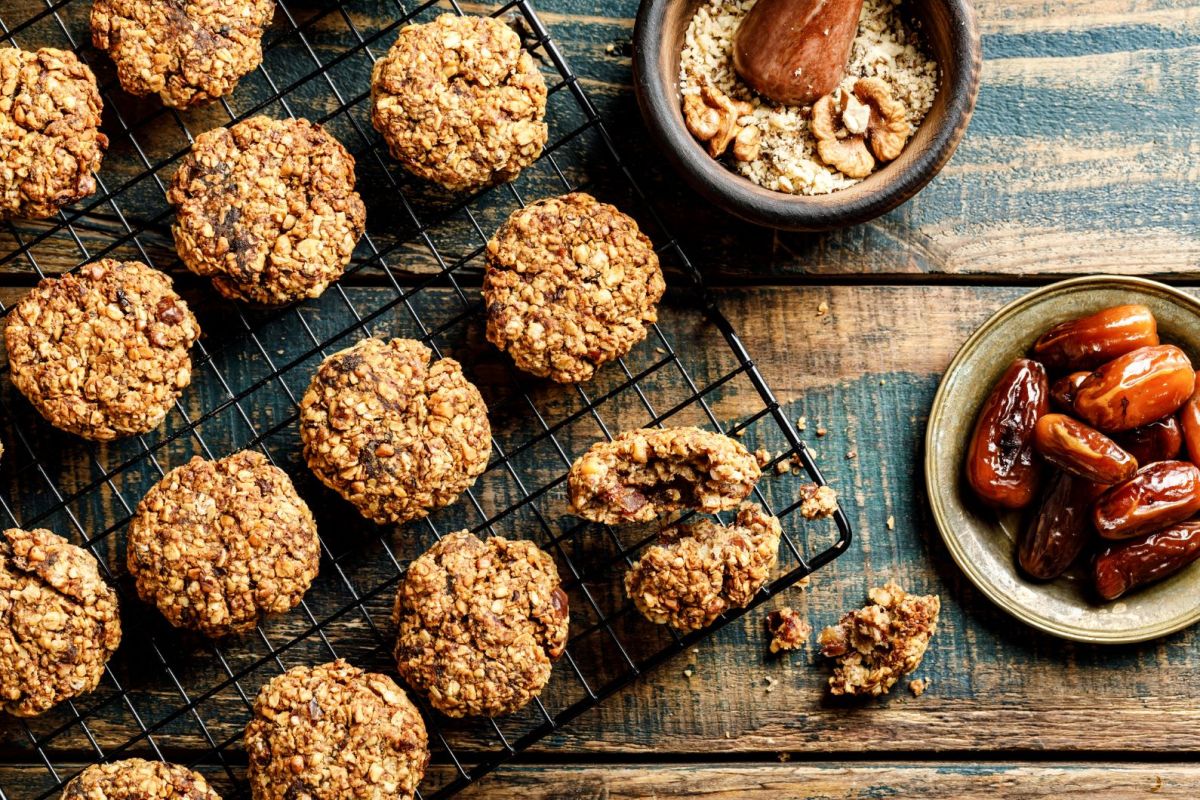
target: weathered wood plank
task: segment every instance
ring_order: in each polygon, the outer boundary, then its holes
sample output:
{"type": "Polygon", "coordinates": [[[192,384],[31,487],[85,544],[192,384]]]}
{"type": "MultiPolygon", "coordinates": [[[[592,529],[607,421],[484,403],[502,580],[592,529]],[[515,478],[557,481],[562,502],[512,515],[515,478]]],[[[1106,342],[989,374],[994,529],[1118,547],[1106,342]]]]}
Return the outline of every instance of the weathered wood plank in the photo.
{"type": "MultiPolygon", "coordinates": [[[[581,764],[552,765],[514,764],[495,772],[459,795],[468,800],[641,800],[648,798],[705,798],[709,800],[872,800],[882,797],[920,798],[924,800],[980,800],[1054,797],[1083,800],[1098,796],[1111,800],[1138,798],[1194,798],[1200,768],[1184,765],[1145,763],[1102,765],[1061,762],[963,765],[952,761],[916,764],[836,762],[822,765],[766,763],[665,765],[651,764],[596,766],[581,764]]],[[[7,777],[16,797],[31,797],[44,788],[45,769],[0,767],[0,774],[7,777]]],[[[227,800],[241,796],[229,793],[227,776],[219,769],[201,768],[215,788],[224,791],[227,800]]],[[[446,768],[433,765],[428,773],[435,779],[446,768]]],[[[61,770],[65,777],[79,766],[65,764],[61,770]]]]}
{"type": "MultiPolygon", "coordinates": [[[[621,148],[694,258],[721,279],[817,278],[837,275],[999,277],[1041,278],[1106,270],[1168,276],[1194,271],[1200,261],[1195,164],[1200,132],[1191,77],[1200,65],[1200,3],[1190,0],[1146,4],[1124,0],[992,1],[978,3],[986,59],[983,85],[974,122],[957,154],[939,178],[915,200],[878,221],[845,232],[810,236],[776,234],[743,225],[703,205],[668,169],[644,136],[620,135],[621,148]]],[[[576,0],[539,2],[557,39],[615,132],[643,130],[630,88],[628,44],[636,3],[632,0],[596,5],[576,0]]],[[[329,122],[360,160],[372,231],[382,243],[412,239],[412,222],[395,212],[394,193],[384,174],[401,181],[424,217],[446,201],[407,180],[380,152],[366,116],[365,92],[370,60],[361,53],[337,64],[330,73],[354,108],[329,122]]],[[[171,118],[114,90],[109,98],[130,125],[151,116],[153,120],[135,133],[147,156],[156,163],[184,149],[187,140],[171,118]]],[[[357,42],[342,15],[316,3],[293,11],[321,63],[330,62],[357,42]]],[[[268,37],[267,70],[281,87],[303,76],[315,63],[280,15],[268,37]]],[[[559,161],[577,181],[605,190],[614,184],[613,168],[588,141],[559,153],[559,161]]],[[[115,141],[102,175],[113,186],[132,178],[142,163],[111,115],[106,124],[115,141]]],[[[321,78],[303,82],[288,93],[292,112],[322,118],[338,105],[327,83],[321,78]]],[[[359,0],[346,8],[360,34],[369,37],[395,21],[391,0],[359,0]]],[[[136,220],[153,218],[167,210],[154,182],[141,181],[120,194],[119,203],[136,220]]],[[[477,247],[473,228],[455,212],[437,238],[450,251],[477,247]]],[[[73,241],[47,242],[37,254],[44,269],[60,269],[79,260],[73,241]]],[[[527,198],[561,191],[552,170],[537,168],[523,178],[519,188],[527,198]]],[[[567,133],[580,119],[565,94],[558,94],[550,109],[556,137],[567,133]]],[[[63,37],[52,16],[17,37],[24,44],[63,44],[63,37]]],[[[270,89],[258,74],[246,80],[230,106],[244,113],[270,89]]],[[[77,41],[86,41],[86,3],[71,3],[61,15],[77,41]]],[[[226,121],[218,108],[190,112],[183,118],[195,132],[226,121]]],[[[413,270],[431,262],[423,247],[402,245],[398,260],[413,270]]],[[[20,0],[2,16],[11,25],[40,2],[20,0]]],[[[102,55],[88,50],[102,77],[111,83],[111,69],[102,55]]],[[[477,205],[502,217],[502,193],[477,205]]],[[[173,161],[157,171],[161,180],[170,178],[173,161]]],[[[387,45],[391,34],[382,37],[373,52],[387,45]]],[[[6,269],[29,269],[18,260],[6,269]]],[[[266,113],[285,113],[276,103],[266,113]]]]}

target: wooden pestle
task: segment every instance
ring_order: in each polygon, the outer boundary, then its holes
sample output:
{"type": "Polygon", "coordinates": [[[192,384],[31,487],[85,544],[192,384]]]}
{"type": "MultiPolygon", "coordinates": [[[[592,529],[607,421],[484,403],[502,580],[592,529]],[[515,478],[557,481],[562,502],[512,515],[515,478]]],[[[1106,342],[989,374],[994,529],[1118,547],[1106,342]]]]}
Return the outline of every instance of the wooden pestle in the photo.
{"type": "Polygon", "coordinates": [[[759,0],[743,20],[735,35],[733,51],[734,67],[743,80],[758,93],[777,103],[785,105],[809,105],[835,89],[843,77],[857,29],[863,0],[759,0]]]}

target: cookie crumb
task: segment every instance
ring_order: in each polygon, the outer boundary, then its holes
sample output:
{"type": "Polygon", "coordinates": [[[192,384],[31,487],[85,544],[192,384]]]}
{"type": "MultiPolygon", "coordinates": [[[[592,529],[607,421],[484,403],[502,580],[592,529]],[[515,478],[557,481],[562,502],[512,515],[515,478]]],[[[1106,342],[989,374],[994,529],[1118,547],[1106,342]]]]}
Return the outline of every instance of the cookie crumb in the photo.
{"type": "Polygon", "coordinates": [[[919,678],[909,682],[908,687],[914,697],[919,697],[923,695],[927,688],[928,684],[927,680],[923,678],[919,678]]]}
{"type": "Polygon", "coordinates": [[[796,424],[797,430],[802,432],[807,430],[807,416],[801,416],[797,419],[796,424]]]}
{"type": "Polygon", "coordinates": [[[846,453],[846,460],[852,460],[857,458],[857,450],[851,450],[846,453]]]}
{"type": "Polygon", "coordinates": [[[825,316],[829,311],[829,303],[823,301],[818,304],[817,310],[817,316],[825,316]]]}
{"type": "Polygon", "coordinates": [[[894,516],[888,516],[886,523],[888,530],[894,530],[895,526],[895,520],[894,516]]]}
{"type": "Polygon", "coordinates": [[[818,486],[814,484],[806,484],[800,488],[801,503],[800,512],[804,518],[810,520],[832,516],[837,510],[837,504],[838,500],[836,491],[828,486],[818,486]]]}
{"type": "Polygon", "coordinates": [[[792,651],[804,646],[812,632],[810,624],[794,609],[789,606],[781,609],[770,612],[765,620],[768,631],[772,638],[769,644],[769,653],[776,654],[782,651],[792,651]]]}
{"type": "Polygon", "coordinates": [[[827,429],[823,427],[818,427],[816,430],[816,435],[819,437],[824,437],[827,433],[827,429]]]}
{"type": "Polygon", "coordinates": [[[838,624],[826,628],[817,636],[822,655],[835,660],[833,673],[828,682],[833,695],[886,695],[901,677],[917,669],[935,632],[940,609],[940,598],[936,595],[919,596],[908,594],[893,581],[869,591],[870,605],[847,613],[838,624]]]}

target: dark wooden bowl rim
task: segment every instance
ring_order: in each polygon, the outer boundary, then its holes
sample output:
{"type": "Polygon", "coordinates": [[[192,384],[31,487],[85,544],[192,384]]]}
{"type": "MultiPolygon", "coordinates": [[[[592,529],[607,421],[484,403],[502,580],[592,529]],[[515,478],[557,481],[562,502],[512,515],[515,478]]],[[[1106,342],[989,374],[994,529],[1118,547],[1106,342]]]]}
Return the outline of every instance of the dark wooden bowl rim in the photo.
{"type": "Polygon", "coordinates": [[[637,17],[634,37],[633,76],[638,102],[652,138],[690,186],[710,202],[744,220],[767,227],[798,231],[824,231],[858,224],[881,215],[903,203],[920,191],[951,157],[970,120],[978,92],[981,55],[980,41],[971,0],[913,0],[939,10],[925,22],[948,26],[950,64],[945,53],[939,54],[940,84],[934,107],[899,158],[851,187],[825,195],[801,196],[777,192],[758,186],[707,155],[686,128],[682,116],[678,82],[677,70],[678,43],[667,39],[668,14],[680,4],[697,5],[696,0],[643,0],[637,17]],[[936,117],[937,128],[925,132],[936,117]]]}

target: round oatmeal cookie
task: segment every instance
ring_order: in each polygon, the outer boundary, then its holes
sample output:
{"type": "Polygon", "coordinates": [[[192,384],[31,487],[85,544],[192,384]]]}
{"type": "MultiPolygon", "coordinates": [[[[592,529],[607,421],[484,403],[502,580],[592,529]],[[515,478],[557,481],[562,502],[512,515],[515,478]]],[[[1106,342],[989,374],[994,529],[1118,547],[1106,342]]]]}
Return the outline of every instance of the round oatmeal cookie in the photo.
{"type": "Polygon", "coordinates": [[[245,731],[245,747],[249,757],[248,776],[254,800],[411,800],[429,762],[428,737],[421,715],[404,692],[391,678],[359,669],[342,660],[313,667],[296,667],[266,683],[256,698],[252,719],[245,731]]]}
{"type": "Polygon", "coordinates": [[[141,599],[156,605],[171,624],[215,638],[252,630],[263,615],[288,611],[299,603],[318,571],[320,544],[311,511],[296,492],[289,477],[257,451],[242,451],[213,462],[198,457],[166,474],[142,499],[130,524],[127,539],[127,564],[141,599]]]}
{"type": "Polygon", "coordinates": [[[330,283],[340,279],[365,228],[366,209],[355,189],[355,161],[342,144],[323,128],[304,119],[275,120],[260,116],[201,134],[174,177],[167,198],[177,211],[173,231],[179,255],[190,271],[212,279],[213,286],[227,298],[271,307],[321,295],[330,283]]]}
{"type": "Polygon", "coordinates": [[[521,370],[565,384],[589,380],[600,366],[625,355],[648,334],[646,326],[657,321],[657,305],[666,287],[654,247],[632,218],[582,192],[536,202],[515,212],[488,243],[483,291],[487,312],[487,339],[510,355],[521,370]]]}
{"type": "Polygon", "coordinates": [[[41,219],[54,215],[62,207],[94,193],[97,184],[93,173],[99,169],[109,139],[99,131],[102,109],[101,97],[92,71],[71,52],[46,47],[33,52],[7,46],[0,49],[0,220],[15,218],[41,219]]]}
{"type": "Polygon", "coordinates": [[[90,766],[68,783],[60,800],[221,800],[220,796],[210,787],[203,776],[179,765],[135,758],[90,766]]]}
{"type": "Polygon", "coordinates": [[[432,706],[450,717],[498,716],[515,712],[540,693],[550,678],[552,662],[560,656],[566,645],[569,624],[568,601],[552,558],[532,543],[495,536],[483,542],[466,530],[445,536],[409,566],[396,597],[394,615],[398,630],[395,652],[398,671],[409,686],[427,696],[432,706]]]}
{"type": "Polygon", "coordinates": [[[0,617],[5,623],[0,628],[0,709],[16,717],[36,717],[62,701],[94,690],[102,677],[105,665],[120,643],[121,630],[116,593],[100,576],[98,562],[88,551],[47,530],[10,529],[0,533],[0,617]]]}
{"type": "Polygon", "coordinates": [[[55,279],[45,279],[14,307],[4,332],[13,382],[42,416],[58,428],[97,442],[148,432],[159,425],[192,378],[189,349],[201,335],[199,325],[185,302],[173,290],[171,277],[142,263],[104,259],[83,265],[74,272],[55,279]]]}
{"type": "Polygon", "coordinates": [[[648,548],[626,573],[625,584],[627,593],[641,613],[652,622],[671,626],[685,632],[707,627],[726,610],[746,606],[767,581],[777,560],[781,529],[780,522],[755,503],[745,503],[740,506],[734,525],[726,527],[711,519],[671,527],[661,531],[658,543],[648,548]]]}
{"type": "Polygon", "coordinates": [[[692,427],[643,429],[623,432],[610,442],[597,442],[573,464],[568,474],[568,489],[573,513],[591,521],[610,524],[650,521],[661,515],[683,509],[712,513],[735,508],[748,496],[762,473],[756,459],[738,442],[726,436],[692,427]]]}
{"type": "Polygon", "coordinates": [[[375,64],[372,77],[372,122],[386,141],[393,157],[412,173],[452,191],[470,190],[511,180],[539,157],[549,135],[545,119],[547,87],[530,54],[522,49],[519,34],[496,18],[445,14],[430,23],[405,26],[388,53],[375,64]]]}
{"type": "Polygon", "coordinates": [[[131,94],[140,96],[158,94],[165,105],[183,110],[231,94],[240,78],[257,68],[262,60],[262,36],[274,13],[275,0],[94,0],[91,17],[92,42],[96,48],[106,51],[115,64],[122,87],[131,94]]]}
{"type": "Polygon", "coordinates": [[[466,379],[458,362],[447,357],[430,364],[431,350],[417,341],[404,339],[383,340],[370,337],[323,360],[300,403],[300,432],[304,455],[311,470],[325,484],[358,508],[362,515],[380,524],[401,523],[421,518],[457,499],[486,469],[492,439],[486,406],[477,388],[466,379]]]}

